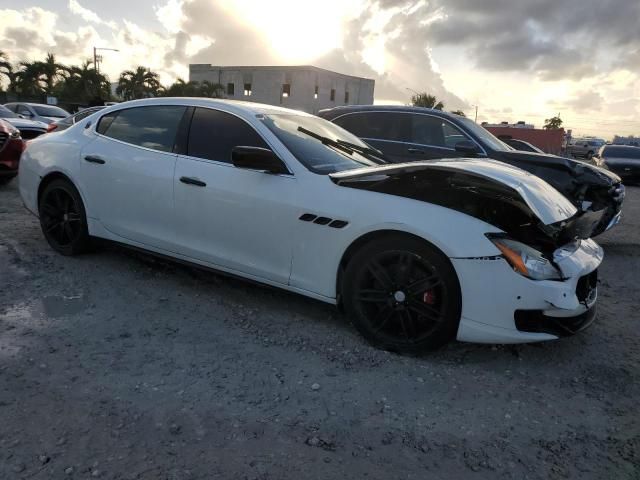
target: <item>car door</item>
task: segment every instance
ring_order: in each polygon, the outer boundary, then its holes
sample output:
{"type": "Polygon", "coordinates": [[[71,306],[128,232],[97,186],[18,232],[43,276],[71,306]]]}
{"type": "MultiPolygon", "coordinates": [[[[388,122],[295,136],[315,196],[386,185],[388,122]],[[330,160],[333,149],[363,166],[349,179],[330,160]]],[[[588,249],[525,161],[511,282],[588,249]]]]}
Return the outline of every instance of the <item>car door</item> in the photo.
{"type": "Polygon", "coordinates": [[[411,132],[410,139],[411,145],[408,150],[414,160],[428,160],[444,158],[453,158],[465,156],[470,156],[467,154],[462,154],[455,150],[455,146],[458,142],[471,139],[448,120],[438,116],[426,114],[411,113],[411,132]]]}
{"type": "Polygon", "coordinates": [[[94,140],[84,147],[81,153],[81,167],[83,191],[87,198],[87,215],[96,219],[110,232],[124,239],[167,250],[175,249],[175,236],[173,228],[173,178],[177,155],[173,152],[177,131],[187,108],[183,106],[150,105],[118,110],[102,116],[97,123],[94,140]]]}
{"type": "Polygon", "coordinates": [[[293,175],[271,174],[260,171],[237,168],[232,164],[231,151],[235,146],[251,146],[271,148],[256,130],[244,120],[230,113],[208,108],[195,108],[184,153],[178,156],[175,174],[175,222],[180,252],[185,255],[232,271],[284,284],[289,282],[292,257],[293,228],[298,216],[296,204],[298,183],[293,175]]]}
{"type": "Polygon", "coordinates": [[[343,115],[331,121],[357,136],[373,147],[383,152],[389,161],[396,163],[400,163],[415,160],[410,151],[411,146],[407,143],[410,139],[411,129],[411,116],[402,112],[376,111],[372,112],[356,112],[343,115]]]}

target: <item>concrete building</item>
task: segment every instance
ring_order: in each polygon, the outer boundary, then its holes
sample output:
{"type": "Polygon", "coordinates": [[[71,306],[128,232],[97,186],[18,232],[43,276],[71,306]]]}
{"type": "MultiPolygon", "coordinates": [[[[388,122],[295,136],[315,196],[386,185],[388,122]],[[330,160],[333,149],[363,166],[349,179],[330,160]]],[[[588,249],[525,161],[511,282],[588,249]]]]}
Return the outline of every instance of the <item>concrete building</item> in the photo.
{"type": "Polygon", "coordinates": [[[207,64],[190,64],[189,69],[189,80],[201,82],[205,80],[223,85],[226,98],[269,104],[300,110],[315,114],[321,109],[345,105],[362,105],[373,104],[375,80],[346,75],[312,66],[215,66],[207,64]]]}

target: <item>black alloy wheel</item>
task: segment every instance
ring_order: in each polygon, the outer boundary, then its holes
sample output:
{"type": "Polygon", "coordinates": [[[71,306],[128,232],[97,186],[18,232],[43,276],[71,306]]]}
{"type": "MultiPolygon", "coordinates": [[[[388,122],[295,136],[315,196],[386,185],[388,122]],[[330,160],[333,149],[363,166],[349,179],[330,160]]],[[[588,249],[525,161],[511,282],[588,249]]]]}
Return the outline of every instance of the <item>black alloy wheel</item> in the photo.
{"type": "Polygon", "coordinates": [[[345,306],[357,329],[374,344],[392,351],[411,353],[418,353],[436,348],[455,337],[460,318],[461,304],[460,289],[455,272],[446,257],[427,243],[411,237],[396,236],[367,246],[352,259],[345,272],[344,295],[345,306]]]}
{"type": "Polygon", "coordinates": [[[87,250],[89,243],[89,239],[85,211],[80,195],[71,183],[63,179],[57,179],[48,184],[42,193],[39,204],[39,212],[41,227],[45,237],[52,248],[62,254],[67,255],[73,255],[81,253],[87,250]]]}

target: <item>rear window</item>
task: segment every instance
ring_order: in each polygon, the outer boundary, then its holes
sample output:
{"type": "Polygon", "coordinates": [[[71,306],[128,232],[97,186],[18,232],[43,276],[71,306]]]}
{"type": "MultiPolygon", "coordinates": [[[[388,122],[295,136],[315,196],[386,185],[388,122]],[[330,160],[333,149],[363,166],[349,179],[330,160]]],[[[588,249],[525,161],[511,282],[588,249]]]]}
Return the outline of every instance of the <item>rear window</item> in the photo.
{"type": "Polygon", "coordinates": [[[100,120],[96,131],[108,137],[138,146],[165,152],[172,152],[179,125],[187,107],[181,106],[145,106],[115,111],[103,116],[100,120]]]}
{"type": "Polygon", "coordinates": [[[602,156],[609,157],[625,158],[636,159],[640,159],[640,147],[634,147],[612,146],[608,146],[603,149],[602,156]]]}
{"type": "Polygon", "coordinates": [[[35,111],[37,115],[50,117],[63,118],[69,116],[69,113],[62,109],[58,107],[45,105],[33,105],[32,107],[35,111]]]}

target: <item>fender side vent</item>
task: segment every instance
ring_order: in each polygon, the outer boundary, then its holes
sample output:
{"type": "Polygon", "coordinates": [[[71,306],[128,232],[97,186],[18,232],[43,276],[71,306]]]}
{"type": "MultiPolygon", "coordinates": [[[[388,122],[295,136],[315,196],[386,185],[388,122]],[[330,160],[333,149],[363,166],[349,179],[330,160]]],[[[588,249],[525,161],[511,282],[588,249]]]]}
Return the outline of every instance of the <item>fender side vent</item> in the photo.
{"type": "Polygon", "coordinates": [[[321,225],[325,225],[329,224],[332,220],[331,218],[325,217],[319,217],[314,220],[314,223],[321,225]]]}
{"type": "Polygon", "coordinates": [[[339,220],[333,220],[329,225],[329,227],[336,228],[342,228],[349,224],[348,223],[347,221],[339,220]]]}
{"type": "Polygon", "coordinates": [[[317,218],[317,216],[309,213],[306,213],[299,217],[299,219],[303,221],[308,222],[312,221],[317,218]]]}

